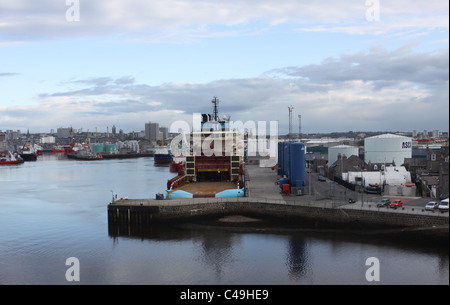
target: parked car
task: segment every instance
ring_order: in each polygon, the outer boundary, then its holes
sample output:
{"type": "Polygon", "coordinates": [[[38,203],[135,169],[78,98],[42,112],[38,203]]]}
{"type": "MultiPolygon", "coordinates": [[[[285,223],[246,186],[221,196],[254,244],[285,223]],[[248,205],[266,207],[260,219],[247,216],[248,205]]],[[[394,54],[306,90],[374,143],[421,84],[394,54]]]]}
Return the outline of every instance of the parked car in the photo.
{"type": "Polygon", "coordinates": [[[445,199],[441,201],[440,202],[438,208],[441,213],[448,212],[449,210],[449,198],[448,198],[446,199],[445,199]]]}
{"type": "Polygon", "coordinates": [[[439,204],[440,203],[435,201],[432,201],[428,202],[425,206],[425,210],[430,211],[432,211],[438,209],[439,204]]]}
{"type": "Polygon", "coordinates": [[[441,201],[445,199],[449,198],[449,195],[447,194],[441,194],[439,198],[441,201]]]}
{"type": "Polygon", "coordinates": [[[318,181],[322,181],[322,182],[326,181],[326,178],[323,176],[318,176],[318,181]]]}
{"type": "Polygon", "coordinates": [[[403,206],[403,202],[400,200],[393,200],[391,204],[390,203],[390,208],[394,208],[397,209],[395,208],[401,207],[403,206]]]}
{"type": "Polygon", "coordinates": [[[377,207],[386,207],[390,206],[391,202],[389,198],[385,198],[381,199],[381,200],[377,202],[377,207]]]}

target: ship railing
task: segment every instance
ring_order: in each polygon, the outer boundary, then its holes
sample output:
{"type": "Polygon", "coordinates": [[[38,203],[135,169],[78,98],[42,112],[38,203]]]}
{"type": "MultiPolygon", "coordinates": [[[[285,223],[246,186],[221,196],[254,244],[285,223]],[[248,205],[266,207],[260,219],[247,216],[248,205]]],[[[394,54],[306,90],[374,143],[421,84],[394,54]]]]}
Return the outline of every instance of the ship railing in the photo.
{"type": "Polygon", "coordinates": [[[181,175],[183,176],[178,176],[173,178],[168,181],[168,189],[170,190],[174,190],[172,189],[177,188],[183,186],[185,182],[185,179],[186,175],[181,175]]]}

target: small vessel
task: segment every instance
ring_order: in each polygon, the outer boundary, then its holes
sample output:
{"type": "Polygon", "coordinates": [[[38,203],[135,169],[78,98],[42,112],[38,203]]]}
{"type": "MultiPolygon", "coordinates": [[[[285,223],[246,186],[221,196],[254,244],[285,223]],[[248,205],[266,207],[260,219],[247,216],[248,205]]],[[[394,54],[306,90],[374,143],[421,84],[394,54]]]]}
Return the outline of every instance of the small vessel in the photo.
{"type": "Polygon", "coordinates": [[[378,184],[369,184],[369,185],[364,187],[364,191],[367,193],[372,194],[381,194],[382,192],[382,187],[378,184]]]}
{"type": "Polygon", "coordinates": [[[157,164],[170,164],[173,160],[173,156],[171,151],[169,147],[158,147],[155,149],[154,156],[154,163],[157,164]]]}
{"type": "Polygon", "coordinates": [[[88,146],[83,146],[82,144],[74,142],[71,142],[69,146],[64,147],[66,153],[69,154],[75,154],[77,151],[82,150],[88,148],[88,146]]]}
{"type": "Polygon", "coordinates": [[[37,156],[38,155],[42,155],[43,153],[43,147],[37,144],[34,144],[33,146],[36,151],[37,156]]]}
{"type": "Polygon", "coordinates": [[[12,165],[19,164],[19,159],[18,161],[10,151],[5,151],[7,152],[0,152],[0,165],[12,165]]]}
{"type": "Polygon", "coordinates": [[[36,161],[37,159],[37,153],[33,145],[29,144],[25,144],[22,148],[19,153],[23,160],[26,161],[36,161]]]}
{"type": "Polygon", "coordinates": [[[54,146],[52,149],[52,153],[65,153],[66,151],[64,147],[60,146],[54,146]]]}
{"type": "Polygon", "coordinates": [[[67,154],[67,157],[71,159],[82,160],[88,161],[95,160],[99,160],[103,159],[101,154],[98,154],[94,152],[86,150],[79,150],[75,152],[70,154],[67,154]]]}

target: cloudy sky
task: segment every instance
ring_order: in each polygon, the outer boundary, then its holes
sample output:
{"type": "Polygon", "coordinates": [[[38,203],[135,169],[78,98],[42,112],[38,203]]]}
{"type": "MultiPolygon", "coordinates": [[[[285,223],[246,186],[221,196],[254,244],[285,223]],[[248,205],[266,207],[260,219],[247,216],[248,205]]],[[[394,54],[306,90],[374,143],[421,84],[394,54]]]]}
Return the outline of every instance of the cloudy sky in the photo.
{"type": "Polygon", "coordinates": [[[234,121],[280,121],[280,133],[288,132],[289,106],[293,105],[294,131],[298,131],[298,115],[302,116],[302,131],[306,133],[344,131],[392,131],[433,130],[449,131],[449,2],[440,0],[342,0],[338,1],[324,0],[147,0],[0,0],[0,131],[9,129],[36,132],[47,132],[60,126],[105,131],[113,125],[126,132],[143,130],[146,122],[152,121],[168,127],[175,121],[184,120],[191,122],[193,112],[212,112],[211,99],[216,95],[220,100],[220,114],[229,114],[234,121]]]}

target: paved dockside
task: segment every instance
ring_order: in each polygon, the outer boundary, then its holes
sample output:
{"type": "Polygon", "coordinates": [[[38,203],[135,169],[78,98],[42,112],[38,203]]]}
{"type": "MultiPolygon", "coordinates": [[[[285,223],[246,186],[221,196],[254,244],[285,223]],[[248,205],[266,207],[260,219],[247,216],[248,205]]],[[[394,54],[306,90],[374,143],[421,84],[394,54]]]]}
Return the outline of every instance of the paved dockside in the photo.
{"type": "Polygon", "coordinates": [[[312,196],[283,196],[277,184],[278,176],[272,168],[263,168],[256,165],[247,166],[247,187],[249,188],[248,197],[230,198],[202,198],[165,200],[147,199],[122,199],[108,205],[108,219],[111,224],[135,224],[144,225],[164,221],[181,221],[209,217],[220,217],[232,215],[244,215],[259,218],[269,218],[289,222],[308,223],[315,226],[319,224],[328,226],[333,225],[355,228],[366,227],[375,228],[394,227],[423,228],[444,228],[444,232],[448,232],[448,214],[424,212],[424,210],[419,208],[412,210],[408,208],[396,209],[378,208],[374,205],[357,203],[338,206],[331,200],[314,201],[312,196]]]}

